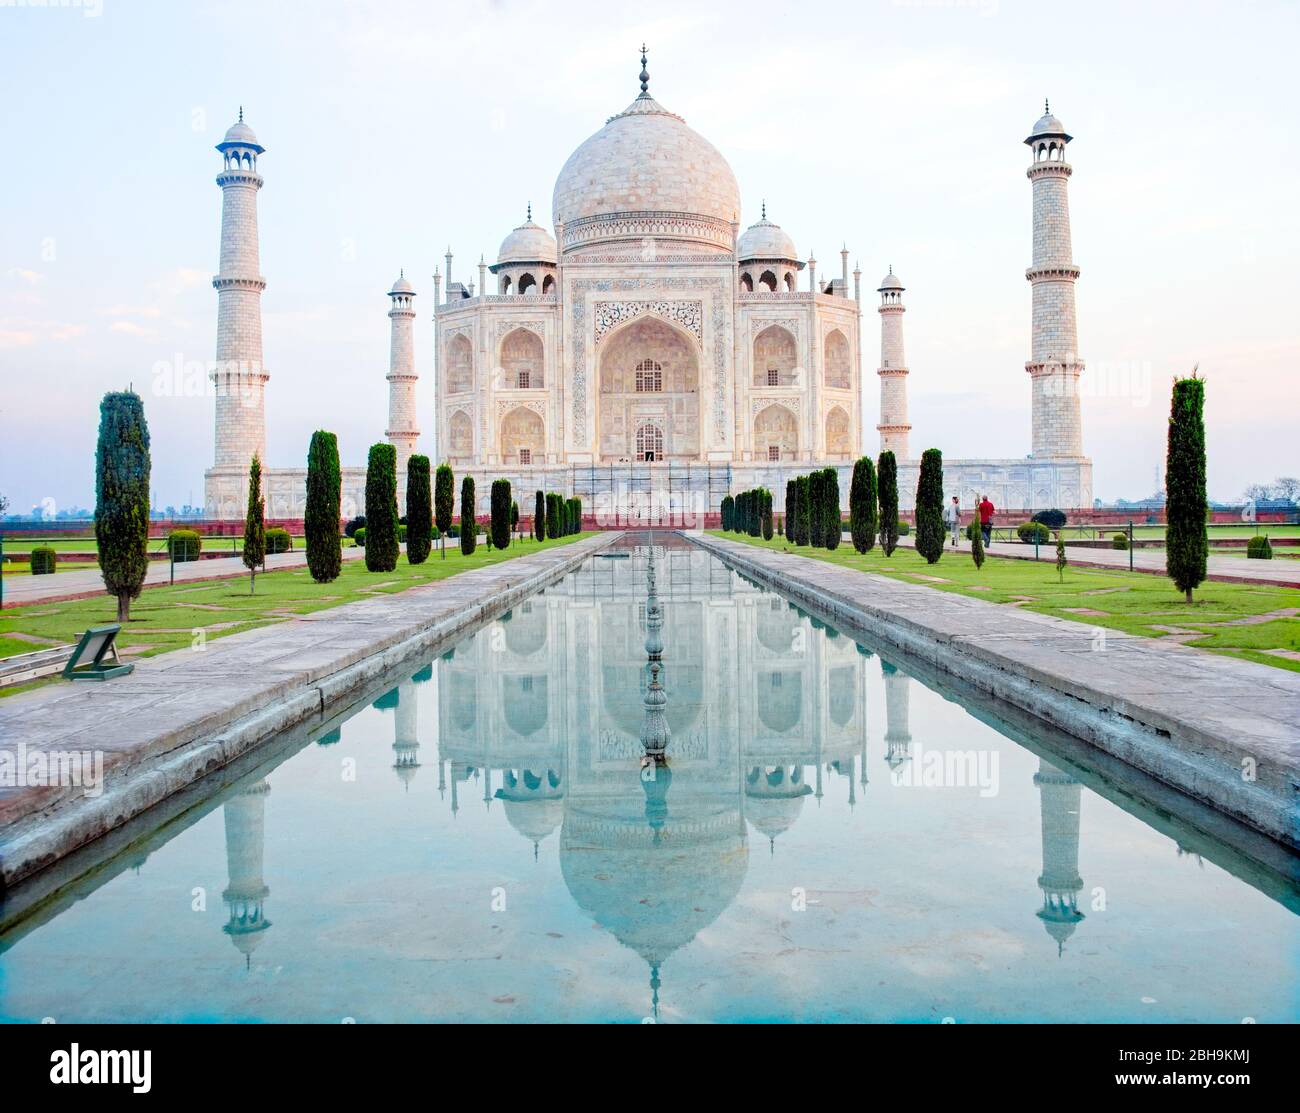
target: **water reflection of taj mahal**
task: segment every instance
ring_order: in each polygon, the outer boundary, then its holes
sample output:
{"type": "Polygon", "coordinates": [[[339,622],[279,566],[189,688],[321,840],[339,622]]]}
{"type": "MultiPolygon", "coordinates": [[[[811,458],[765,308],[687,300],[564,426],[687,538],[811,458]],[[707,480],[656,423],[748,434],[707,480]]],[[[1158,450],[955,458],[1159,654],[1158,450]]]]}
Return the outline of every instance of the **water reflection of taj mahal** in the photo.
{"type": "MultiPolygon", "coordinates": [[[[573,899],[594,921],[646,960],[656,1006],[663,963],[721,915],[739,893],[748,870],[750,829],[776,854],[781,835],[795,826],[808,802],[833,793],[852,805],[867,782],[867,682],[873,654],[782,599],[761,590],[696,549],[638,545],[595,560],[463,641],[374,703],[393,714],[393,772],[408,788],[422,767],[418,702],[423,687],[437,706],[436,760],[439,793],[453,814],[477,797],[490,809],[499,801],[508,823],[536,853],[556,835],[562,875],[573,899]],[[647,759],[667,734],[667,762],[647,759]]],[[[1035,780],[1042,804],[1042,922],[1060,949],[1084,915],[1077,911],[1080,784],[1044,761],[1035,780]]],[[[261,831],[267,791],[261,783],[225,805],[233,903],[228,931],[247,954],[264,934],[261,831]]],[[[885,699],[884,772],[910,761],[909,676],[882,659],[885,699]]]]}

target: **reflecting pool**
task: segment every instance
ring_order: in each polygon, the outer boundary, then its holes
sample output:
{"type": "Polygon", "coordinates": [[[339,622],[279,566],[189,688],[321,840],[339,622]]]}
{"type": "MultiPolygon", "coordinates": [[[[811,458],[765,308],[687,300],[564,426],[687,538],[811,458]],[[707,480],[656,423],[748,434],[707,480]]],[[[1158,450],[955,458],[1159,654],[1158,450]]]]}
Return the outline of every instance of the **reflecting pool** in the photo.
{"type": "Polygon", "coordinates": [[[322,1021],[958,1021],[1295,1021],[1298,892],[1291,861],[1264,863],[1145,795],[1150,786],[1046,728],[926,674],[922,667],[827,626],[682,540],[658,535],[653,548],[632,537],[338,717],[269,747],[236,781],[200,787],[182,811],[140,827],[131,844],[21,913],[0,913],[0,1019],[322,1021]]]}

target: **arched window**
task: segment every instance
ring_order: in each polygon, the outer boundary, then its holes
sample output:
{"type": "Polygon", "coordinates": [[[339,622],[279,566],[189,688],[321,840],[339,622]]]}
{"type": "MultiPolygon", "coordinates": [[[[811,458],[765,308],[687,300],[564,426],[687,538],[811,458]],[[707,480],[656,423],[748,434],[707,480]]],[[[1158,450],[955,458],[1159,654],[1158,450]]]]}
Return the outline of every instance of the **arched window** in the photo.
{"type": "Polygon", "coordinates": [[[645,423],[638,427],[636,433],[636,451],[638,459],[646,461],[653,461],[663,458],[663,433],[659,426],[651,423],[645,423]]]}
{"type": "Polygon", "coordinates": [[[740,281],[740,285],[743,292],[752,293],[754,289],[752,276],[748,272],[741,274],[740,281]]]}
{"type": "Polygon", "coordinates": [[[850,388],[850,370],[851,366],[850,349],[847,339],[838,329],[834,329],[827,335],[824,345],[824,372],[826,385],[831,388],[846,389],[850,388]]]}
{"type": "Polygon", "coordinates": [[[531,273],[524,273],[519,277],[518,284],[518,293],[522,295],[528,293],[534,289],[536,285],[536,281],[534,277],[531,273]]]}
{"type": "Polygon", "coordinates": [[[777,280],[775,274],[771,271],[764,271],[759,279],[759,284],[765,289],[770,292],[775,292],[777,288],[777,280]]]}
{"type": "Polygon", "coordinates": [[[500,358],[506,388],[537,389],[544,387],[544,353],[541,339],[531,330],[520,328],[509,333],[502,342],[500,358]]]}
{"type": "Polygon", "coordinates": [[[663,391],[663,383],[662,366],[657,361],[650,359],[643,359],[635,365],[635,393],[658,393],[663,391]]]}
{"type": "Polygon", "coordinates": [[[465,335],[459,334],[453,337],[448,347],[448,360],[447,391],[451,394],[464,393],[472,390],[474,386],[473,351],[471,343],[465,335]]]}
{"type": "Polygon", "coordinates": [[[544,278],[542,286],[542,294],[548,294],[553,292],[555,284],[554,276],[548,274],[544,278]]]}
{"type": "Polygon", "coordinates": [[[791,271],[787,271],[784,276],[784,280],[787,291],[792,292],[796,291],[796,279],[794,273],[791,271]]]}
{"type": "Polygon", "coordinates": [[[509,295],[511,291],[511,280],[509,275],[502,275],[499,284],[499,293],[502,295],[509,295]]]}

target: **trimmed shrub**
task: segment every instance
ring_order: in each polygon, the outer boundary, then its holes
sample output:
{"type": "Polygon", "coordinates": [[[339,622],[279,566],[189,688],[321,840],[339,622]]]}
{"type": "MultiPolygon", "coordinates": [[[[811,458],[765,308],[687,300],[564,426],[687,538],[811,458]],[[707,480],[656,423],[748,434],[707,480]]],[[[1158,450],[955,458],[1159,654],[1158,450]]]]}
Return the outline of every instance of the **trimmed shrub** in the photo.
{"type": "Polygon", "coordinates": [[[905,521],[899,520],[896,526],[897,536],[901,537],[910,535],[912,530],[911,524],[905,521]]]}
{"type": "Polygon", "coordinates": [[[1193,591],[1206,577],[1208,551],[1205,430],[1204,425],[1204,381],[1197,378],[1194,370],[1192,377],[1174,381],[1168,435],[1166,470],[1166,563],[1169,576],[1190,605],[1193,591]]]}
{"type": "Polygon", "coordinates": [[[1035,513],[1030,520],[1046,525],[1052,531],[1060,530],[1066,524],[1067,518],[1066,514],[1058,509],[1049,509],[1035,513]]]}
{"type": "Polygon", "coordinates": [[[878,458],[877,475],[879,494],[879,506],[880,538],[883,552],[886,557],[890,557],[897,546],[901,528],[899,523],[898,512],[897,464],[893,451],[884,451],[878,458]]]}
{"type": "Polygon", "coordinates": [[[445,540],[451,533],[454,523],[454,475],[450,466],[444,463],[438,466],[435,475],[434,504],[434,523],[440,534],[442,556],[445,560],[445,540]]]}
{"type": "Polygon", "coordinates": [[[399,543],[405,543],[407,539],[407,535],[408,529],[407,525],[403,523],[399,523],[398,528],[398,539],[399,543]]]}
{"type": "MultiPolygon", "coordinates": [[[[314,582],[331,582],[340,574],[342,561],[339,523],[341,500],[341,473],[336,434],[320,429],[313,433],[309,446],[304,525],[307,565],[314,582]]],[[[344,530],[350,537],[364,522],[364,518],[355,526],[356,518],[344,530]]]]}
{"type": "Polygon", "coordinates": [[[723,531],[730,531],[732,528],[732,523],[735,501],[732,496],[728,495],[722,499],[721,506],[721,527],[723,531]]]}
{"type": "Polygon", "coordinates": [[[770,490],[763,488],[760,495],[761,503],[760,511],[761,529],[763,538],[770,541],[774,535],[773,516],[773,497],[770,490]]]}
{"type": "Polygon", "coordinates": [[[795,523],[796,531],[796,544],[805,545],[809,544],[811,531],[810,526],[812,514],[811,491],[811,483],[808,474],[797,478],[797,507],[798,515],[795,523]]]}
{"type": "Polygon", "coordinates": [[[266,538],[264,518],[265,506],[261,491],[261,465],[258,455],[253,455],[250,467],[248,489],[248,503],[245,525],[242,559],[250,574],[250,594],[254,593],[256,569],[265,563],[266,549],[266,538]]]}
{"type": "Polygon", "coordinates": [[[140,396],[132,392],[109,392],[101,400],[96,459],[96,494],[95,527],[99,563],[107,593],[117,598],[117,621],[128,622],[130,602],[139,596],[148,567],[149,494],[151,465],[149,433],[140,396]]]}
{"type": "Polygon", "coordinates": [[[1127,535],[1121,532],[1113,534],[1112,539],[1112,548],[1116,550],[1129,550],[1129,543],[1127,535]]]}
{"type": "Polygon", "coordinates": [[[931,448],[923,452],[916,496],[916,530],[915,549],[931,564],[936,563],[943,555],[944,530],[942,518],[943,510],[943,486],[942,455],[940,450],[931,448]]]}
{"type": "Polygon", "coordinates": [[[1256,535],[1248,540],[1246,556],[1249,558],[1258,559],[1273,559],[1273,552],[1269,538],[1265,535],[1256,535]]]}
{"type": "Polygon", "coordinates": [[[460,512],[460,548],[464,555],[472,555],[476,549],[477,535],[475,482],[472,477],[466,476],[462,480],[460,512]]]}
{"type": "Polygon", "coordinates": [[[541,490],[536,490],[533,520],[533,531],[535,538],[539,541],[545,540],[547,533],[547,519],[545,497],[541,490]]]}
{"type": "Polygon", "coordinates": [[[350,538],[354,537],[356,531],[366,525],[366,519],[364,515],[358,515],[347,522],[344,528],[344,535],[350,538]]]}
{"type": "Polygon", "coordinates": [[[510,519],[511,495],[511,483],[505,479],[493,480],[490,493],[490,531],[491,543],[494,548],[501,549],[508,547],[511,537],[510,519]]]}
{"type": "Polygon", "coordinates": [[[174,529],[169,534],[167,540],[168,551],[172,560],[178,563],[199,560],[202,549],[202,537],[197,531],[186,529],[174,529]]]}
{"type": "Polygon", "coordinates": [[[572,499],[573,509],[573,531],[575,534],[581,532],[582,528],[582,503],[580,499],[576,497],[572,499]]]}
{"type": "Polygon", "coordinates": [[[280,527],[274,527],[266,531],[266,550],[268,554],[278,554],[292,551],[292,537],[288,530],[280,527]]]}
{"type": "Polygon", "coordinates": [[[1020,524],[1016,528],[1017,535],[1021,541],[1027,544],[1046,544],[1050,538],[1050,531],[1045,524],[1029,521],[1020,524]]]}
{"type": "Polygon", "coordinates": [[[850,533],[855,550],[859,553],[866,553],[874,547],[878,525],[878,487],[875,467],[870,458],[864,456],[855,462],[850,491],[850,533]]]}
{"type": "Polygon", "coordinates": [[[824,548],[827,516],[826,509],[825,472],[819,469],[809,475],[810,508],[809,513],[809,543],[815,548],[824,548]]]}
{"type": "Polygon", "coordinates": [[[363,526],[356,529],[353,538],[354,542],[357,547],[364,548],[366,539],[366,527],[363,526]]]}
{"type": "Polygon", "coordinates": [[[795,531],[790,527],[797,517],[798,497],[798,486],[797,479],[787,479],[785,494],[785,508],[782,517],[782,531],[787,540],[793,542],[795,531]]]}
{"type": "Polygon", "coordinates": [[[430,531],[430,535],[431,541],[439,541],[441,538],[441,534],[437,527],[433,526],[430,531]]]}
{"type": "Polygon", "coordinates": [[[424,563],[430,554],[434,531],[431,483],[431,467],[429,457],[414,453],[408,460],[406,495],[407,527],[405,535],[407,560],[409,564],[416,565],[424,563]]]}
{"type": "Polygon", "coordinates": [[[834,468],[828,468],[823,470],[823,498],[824,510],[823,543],[828,550],[838,549],[842,539],[843,528],[838,481],[838,471],[834,468]]]}
{"type": "Polygon", "coordinates": [[[560,504],[560,497],[553,493],[546,493],[546,527],[548,536],[557,538],[563,534],[560,504]]]}
{"type": "Polygon", "coordinates": [[[365,562],[368,572],[390,572],[395,569],[400,551],[398,535],[398,514],[396,496],[396,446],[381,442],[369,447],[365,493],[365,510],[367,521],[367,530],[365,562]]]}
{"type": "Polygon", "coordinates": [[[57,553],[52,547],[40,546],[32,549],[30,556],[30,574],[34,576],[56,573],[57,553]]]}

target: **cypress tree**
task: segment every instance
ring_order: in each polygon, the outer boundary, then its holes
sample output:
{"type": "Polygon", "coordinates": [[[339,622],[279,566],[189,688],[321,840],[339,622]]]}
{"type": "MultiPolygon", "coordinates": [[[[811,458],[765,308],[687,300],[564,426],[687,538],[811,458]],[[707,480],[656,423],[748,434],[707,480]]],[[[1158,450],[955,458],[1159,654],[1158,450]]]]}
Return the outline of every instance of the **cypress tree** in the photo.
{"type": "Polygon", "coordinates": [[[490,523],[491,544],[493,548],[504,549],[510,544],[510,525],[511,483],[505,479],[498,479],[493,481],[491,488],[490,510],[491,514],[490,523]]]}
{"type": "Polygon", "coordinates": [[[877,506],[878,492],[875,466],[869,457],[864,456],[855,462],[850,492],[850,529],[853,545],[858,553],[866,553],[874,547],[879,520],[877,506]]]}
{"type": "Polygon", "coordinates": [[[762,489],[756,488],[749,492],[749,501],[748,505],[749,511],[748,532],[751,537],[762,537],[762,489]]]}
{"type": "Polygon", "coordinates": [[[582,503],[580,498],[575,497],[573,500],[574,512],[574,532],[579,534],[582,530],[582,503]]]}
{"type": "Polygon", "coordinates": [[[519,514],[518,501],[512,500],[511,504],[510,519],[511,529],[512,533],[516,533],[518,528],[519,514]]]}
{"type": "Polygon", "coordinates": [[[1056,559],[1055,563],[1058,573],[1058,581],[1063,583],[1063,573],[1068,564],[1067,555],[1062,533],[1058,530],[1056,533],[1056,559]]]}
{"type": "Polygon", "coordinates": [[[732,520],[735,501],[732,496],[728,495],[722,499],[721,506],[721,527],[723,531],[730,531],[732,527],[732,520]]]}
{"type": "Polygon", "coordinates": [[[841,543],[843,528],[838,480],[838,471],[834,468],[826,468],[823,473],[823,491],[825,503],[825,521],[823,542],[828,550],[836,550],[841,543]]]}
{"type": "Polygon", "coordinates": [[[1199,379],[1194,368],[1191,378],[1175,380],[1172,393],[1167,446],[1166,477],[1166,552],[1167,572],[1188,603],[1193,601],[1193,592],[1206,578],[1208,547],[1207,516],[1207,469],[1204,418],[1204,381],[1199,379]]]}
{"type": "Polygon", "coordinates": [[[365,559],[367,570],[373,572],[390,572],[395,569],[399,553],[398,528],[398,513],[396,497],[396,450],[393,445],[381,442],[371,446],[368,456],[365,495],[366,532],[365,559]]]}
{"type": "Polygon", "coordinates": [[[452,469],[447,463],[439,464],[436,472],[434,501],[435,523],[440,535],[441,558],[445,559],[445,544],[447,535],[453,524],[454,504],[454,477],[452,469]]]}
{"type": "Polygon", "coordinates": [[[985,560],[985,551],[983,543],[982,532],[977,514],[972,523],[970,534],[972,544],[971,551],[972,558],[977,570],[981,568],[985,560]]]}
{"type": "Polygon", "coordinates": [[[148,566],[148,544],[151,462],[149,433],[140,396],[128,391],[106,393],[101,401],[96,460],[96,495],[95,528],[99,561],[106,591],[117,598],[117,620],[123,623],[129,621],[129,603],[140,595],[148,566]]]}
{"type": "Polygon", "coordinates": [[[475,484],[472,477],[466,475],[462,482],[461,492],[459,541],[462,554],[467,556],[473,554],[476,548],[477,538],[476,503],[475,484]]]}
{"type": "Polygon", "coordinates": [[[741,493],[738,500],[738,509],[737,520],[735,526],[735,531],[739,533],[748,533],[749,525],[749,503],[750,499],[749,492],[747,491],[741,493]]]}
{"type": "Polygon", "coordinates": [[[798,514],[796,523],[796,544],[805,545],[809,544],[811,534],[810,525],[812,512],[811,491],[811,482],[808,474],[797,478],[797,508],[798,514]]]}
{"type": "Polygon", "coordinates": [[[890,557],[897,546],[899,534],[898,527],[898,496],[896,459],[892,450],[880,453],[877,470],[879,490],[879,527],[882,549],[886,557],[890,557]]]}
{"type": "Polygon", "coordinates": [[[819,470],[809,474],[810,509],[809,514],[809,543],[815,548],[824,547],[826,515],[825,496],[825,476],[823,471],[819,470]]]}
{"type": "Polygon", "coordinates": [[[547,535],[556,538],[562,535],[562,526],[560,512],[560,501],[559,496],[549,492],[546,496],[547,518],[547,535]]]}
{"type": "Polygon", "coordinates": [[[535,497],[535,503],[533,519],[533,534],[539,542],[547,538],[547,518],[545,498],[543,491],[537,489],[535,497]]]}
{"type": "Polygon", "coordinates": [[[323,429],[313,433],[309,446],[304,521],[307,565],[313,580],[320,583],[332,582],[340,574],[342,561],[340,528],[341,474],[336,435],[323,429]]]}
{"type": "Polygon", "coordinates": [[[424,563],[430,553],[433,523],[430,483],[430,462],[428,456],[414,454],[409,458],[406,497],[407,536],[406,549],[408,563],[415,565],[424,563]]]}
{"type": "Polygon", "coordinates": [[[942,518],[943,508],[943,490],[942,455],[940,449],[926,449],[922,456],[916,498],[916,528],[915,549],[931,564],[936,563],[943,554],[944,531],[942,518]]]}
{"type": "Polygon", "coordinates": [[[761,519],[762,535],[764,539],[770,541],[774,534],[773,515],[773,498],[770,490],[763,488],[761,492],[761,519]]]}
{"type": "Polygon", "coordinates": [[[792,524],[797,517],[798,489],[797,480],[788,478],[785,490],[785,500],[783,518],[783,532],[788,541],[793,543],[795,531],[792,524]]]}
{"type": "Polygon", "coordinates": [[[243,562],[250,572],[250,594],[254,593],[256,569],[265,563],[266,543],[264,513],[264,502],[261,491],[261,464],[258,456],[254,454],[250,464],[247,507],[242,556],[243,562]]]}

